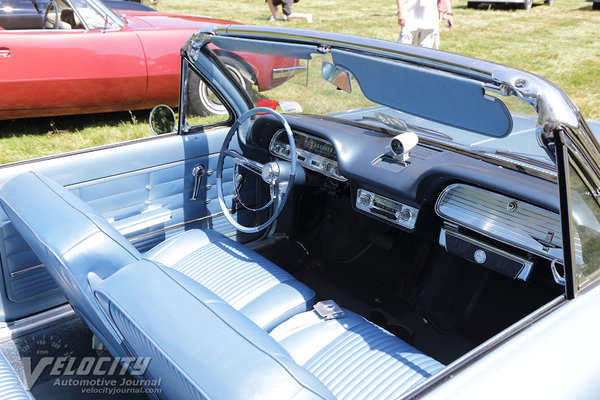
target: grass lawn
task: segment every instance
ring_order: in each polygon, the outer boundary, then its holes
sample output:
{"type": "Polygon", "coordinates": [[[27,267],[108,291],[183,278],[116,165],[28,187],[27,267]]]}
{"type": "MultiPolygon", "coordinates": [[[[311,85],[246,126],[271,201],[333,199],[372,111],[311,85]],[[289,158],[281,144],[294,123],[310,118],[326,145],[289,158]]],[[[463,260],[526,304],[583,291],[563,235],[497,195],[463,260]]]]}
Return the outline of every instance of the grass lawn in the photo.
{"type": "MultiPolygon", "coordinates": [[[[551,7],[537,1],[529,12],[510,6],[497,6],[468,9],[465,1],[454,1],[453,8],[456,26],[454,30],[441,28],[441,49],[513,66],[536,73],[552,81],[565,90],[579,107],[586,118],[600,119],[600,39],[597,34],[600,24],[600,11],[592,11],[591,3],[580,0],[555,0],[551,7]]],[[[294,5],[294,11],[313,14],[314,20],[311,25],[302,20],[270,23],[266,20],[270,14],[263,0],[161,0],[157,7],[158,11],[211,16],[250,24],[286,26],[340,32],[395,41],[400,31],[396,21],[396,6],[394,0],[302,0],[294,5]]],[[[147,123],[148,112],[122,113],[0,121],[0,164],[65,151],[150,135],[147,123]]]]}

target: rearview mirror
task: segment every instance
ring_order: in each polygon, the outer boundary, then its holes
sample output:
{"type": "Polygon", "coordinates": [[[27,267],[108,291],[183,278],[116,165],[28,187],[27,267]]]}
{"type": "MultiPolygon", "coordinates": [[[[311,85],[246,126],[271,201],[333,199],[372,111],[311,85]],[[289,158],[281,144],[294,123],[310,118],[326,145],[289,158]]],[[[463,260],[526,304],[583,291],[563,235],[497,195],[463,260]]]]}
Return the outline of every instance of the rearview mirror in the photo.
{"type": "Polygon", "coordinates": [[[352,92],[350,74],[347,70],[332,63],[324,61],[322,64],[322,77],[326,80],[334,85],[337,89],[342,90],[348,93],[352,92]]]}
{"type": "Polygon", "coordinates": [[[169,106],[165,105],[159,105],[154,107],[150,114],[149,119],[150,129],[154,135],[160,135],[175,132],[176,117],[174,112],[169,106]]]}

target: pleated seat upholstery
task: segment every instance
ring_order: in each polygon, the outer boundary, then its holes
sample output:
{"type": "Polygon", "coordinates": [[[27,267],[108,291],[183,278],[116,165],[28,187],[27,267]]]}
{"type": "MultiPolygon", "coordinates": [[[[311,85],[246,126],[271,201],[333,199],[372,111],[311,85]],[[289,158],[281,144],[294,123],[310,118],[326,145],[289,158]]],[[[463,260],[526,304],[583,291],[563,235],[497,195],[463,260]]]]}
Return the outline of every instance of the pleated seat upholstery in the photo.
{"type": "Polygon", "coordinates": [[[352,312],[346,311],[346,316],[339,319],[323,320],[313,312],[309,312],[297,315],[274,329],[271,334],[291,355],[297,363],[303,366],[325,385],[338,399],[396,399],[412,388],[443,369],[443,365],[381,328],[352,312]]]}
{"type": "Polygon", "coordinates": [[[170,239],[151,250],[144,255],[146,259],[159,262],[164,265],[170,267],[191,278],[214,293],[261,327],[267,331],[296,314],[306,311],[313,306],[314,292],[278,266],[240,244],[214,231],[191,230],[170,239]]]}
{"type": "Polygon", "coordinates": [[[191,230],[169,239],[143,255],[138,251],[95,210],[69,191],[46,177],[34,172],[28,172],[16,176],[0,187],[0,203],[18,231],[50,273],[75,309],[114,355],[122,353],[113,331],[105,317],[92,298],[87,281],[89,272],[93,272],[104,278],[130,263],[146,258],[176,269],[205,286],[261,327],[268,330],[295,314],[311,308],[314,295],[313,291],[286,272],[248,248],[214,231],[191,230]]]}
{"type": "Polygon", "coordinates": [[[0,399],[5,400],[30,400],[33,398],[27,390],[26,390],[13,369],[2,353],[0,353],[0,399]]]}
{"type": "MultiPolygon", "coordinates": [[[[99,214],[67,190],[48,179],[33,173],[25,173],[10,180],[0,188],[0,202],[17,229],[48,269],[77,311],[114,355],[141,356],[153,358],[146,377],[163,378],[164,397],[174,399],[313,399],[396,399],[445,367],[376,325],[349,311],[342,318],[325,320],[312,310],[314,292],[283,270],[246,247],[212,231],[191,230],[170,239],[142,255],[99,214]]],[[[0,399],[28,399],[6,360],[0,357],[0,399]]]]}
{"type": "Polygon", "coordinates": [[[144,379],[160,379],[159,386],[161,398],[193,400],[266,400],[336,400],[330,391],[316,378],[302,367],[296,364],[292,358],[270,335],[213,293],[195,281],[173,269],[151,261],[143,260],[125,267],[105,280],[98,277],[92,279],[96,297],[113,322],[116,330],[122,334],[132,355],[151,358],[144,379]]]}

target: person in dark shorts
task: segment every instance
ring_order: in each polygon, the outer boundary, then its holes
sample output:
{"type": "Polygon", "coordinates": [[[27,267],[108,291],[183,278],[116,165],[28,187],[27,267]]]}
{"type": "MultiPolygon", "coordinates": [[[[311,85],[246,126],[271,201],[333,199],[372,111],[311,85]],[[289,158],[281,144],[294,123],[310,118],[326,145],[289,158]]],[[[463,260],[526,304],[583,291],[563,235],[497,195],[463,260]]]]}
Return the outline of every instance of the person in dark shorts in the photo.
{"type": "Polygon", "coordinates": [[[269,6],[272,15],[269,17],[269,21],[278,21],[278,6],[281,5],[283,14],[284,14],[283,19],[285,21],[289,19],[297,18],[306,19],[307,23],[312,23],[312,14],[308,14],[296,13],[292,12],[292,3],[299,1],[289,0],[266,0],[269,6]]]}

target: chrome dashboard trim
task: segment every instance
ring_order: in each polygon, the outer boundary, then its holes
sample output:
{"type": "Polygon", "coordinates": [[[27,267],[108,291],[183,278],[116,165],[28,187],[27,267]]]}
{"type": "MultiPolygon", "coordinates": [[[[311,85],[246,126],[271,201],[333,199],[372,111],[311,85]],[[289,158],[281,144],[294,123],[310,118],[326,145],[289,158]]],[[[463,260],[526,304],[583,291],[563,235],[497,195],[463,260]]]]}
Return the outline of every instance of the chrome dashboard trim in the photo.
{"type": "Polygon", "coordinates": [[[414,229],[419,212],[418,208],[409,206],[400,202],[364,189],[358,188],[356,195],[355,207],[360,210],[365,212],[377,218],[394,224],[410,230],[414,229]]]}
{"type": "Polygon", "coordinates": [[[436,201],[435,208],[437,215],[444,219],[525,251],[530,252],[550,260],[563,260],[561,222],[558,214],[516,199],[480,188],[465,184],[452,184],[444,189],[436,201]]]}

